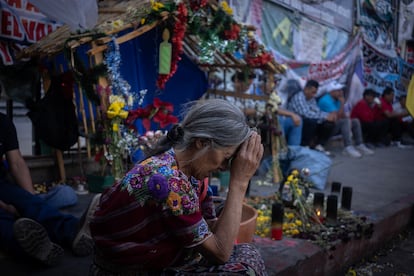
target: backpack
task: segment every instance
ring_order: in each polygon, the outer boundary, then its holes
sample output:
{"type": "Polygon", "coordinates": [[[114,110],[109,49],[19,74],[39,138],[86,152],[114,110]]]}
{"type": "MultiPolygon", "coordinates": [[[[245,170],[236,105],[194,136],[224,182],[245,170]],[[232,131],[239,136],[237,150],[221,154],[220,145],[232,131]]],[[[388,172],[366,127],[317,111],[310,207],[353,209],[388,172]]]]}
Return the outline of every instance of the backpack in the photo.
{"type": "Polygon", "coordinates": [[[78,127],[78,122],[73,101],[73,94],[72,90],[73,79],[72,75],[67,74],[63,74],[56,77],[52,78],[50,88],[44,97],[37,102],[28,102],[27,105],[29,111],[27,115],[31,120],[37,135],[41,139],[48,145],[59,150],[67,150],[78,141],[79,132],[78,127]]]}

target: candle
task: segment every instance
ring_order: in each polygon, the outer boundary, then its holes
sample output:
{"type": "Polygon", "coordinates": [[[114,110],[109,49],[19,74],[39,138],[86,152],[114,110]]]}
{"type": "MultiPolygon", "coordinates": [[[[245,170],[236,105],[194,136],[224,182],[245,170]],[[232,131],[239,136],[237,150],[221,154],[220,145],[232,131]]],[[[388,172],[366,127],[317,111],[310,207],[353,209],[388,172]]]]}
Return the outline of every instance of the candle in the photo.
{"type": "Polygon", "coordinates": [[[323,214],[324,200],[325,196],[324,193],[319,192],[315,192],[314,195],[313,206],[315,213],[317,216],[320,222],[324,221],[323,220],[323,214]]]}
{"type": "Polygon", "coordinates": [[[341,192],[341,186],[342,186],[341,182],[335,182],[335,181],[331,183],[331,193],[332,195],[336,195],[338,199],[338,208],[340,207],[340,203],[339,200],[341,192]]]}
{"type": "Polygon", "coordinates": [[[326,217],[329,223],[330,222],[336,222],[337,218],[337,208],[338,200],[336,195],[329,195],[327,199],[327,206],[326,213],[327,213],[326,217]]]}
{"type": "Polygon", "coordinates": [[[346,186],[345,185],[342,189],[342,193],[341,204],[342,208],[347,210],[351,210],[352,194],[352,187],[346,186]]]}
{"type": "Polygon", "coordinates": [[[169,74],[171,70],[171,63],[172,49],[172,45],[168,41],[170,37],[170,33],[168,29],[166,28],[165,28],[162,35],[163,40],[160,44],[159,49],[159,74],[169,74]]]}
{"type": "Polygon", "coordinates": [[[272,217],[271,215],[272,220],[271,231],[271,235],[272,239],[279,240],[281,240],[283,235],[283,225],[284,211],[283,204],[279,203],[273,203],[272,206],[272,217]]]}
{"type": "Polygon", "coordinates": [[[339,182],[332,182],[331,187],[331,194],[337,195],[338,199],[339,197],[339,196],[341,189],[341,183],[339,182]]]}
{"type": "Polygon", "coordinates": [[[314,193],[314,198],[313,203],[314,209],[318,208],[322,210],[324,205],[324,197],[325,197],[324,193],[319,192],[315,192],[317,193],[314,193]]]}

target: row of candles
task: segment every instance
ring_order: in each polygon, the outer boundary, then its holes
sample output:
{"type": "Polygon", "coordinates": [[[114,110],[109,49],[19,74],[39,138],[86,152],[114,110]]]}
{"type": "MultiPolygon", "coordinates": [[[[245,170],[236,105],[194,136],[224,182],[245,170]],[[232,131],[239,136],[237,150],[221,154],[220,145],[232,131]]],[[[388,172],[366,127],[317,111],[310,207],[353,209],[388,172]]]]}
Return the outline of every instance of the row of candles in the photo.
{"type": "MultiPolygon", "coordinates": [[[[331,194],[327,196],[326,203],[326,218],[328,222],[333,223],[337,221],[338,200],[341,194],[341,202],[340,207],[345,210],[351,210],[352,198],[352,187],[348,186],[342,186],[341,182],[332,182],[331,189],[331,194]],[[341,186],[342,188],[342,194],[341,191],[341,186]]],[[[324,221],[323,212],[325,204],[325,194],[321,192],[316,192],[314,195],[313,206],[314,210],[320,221],[324,221]]]]}
{"type": "MultiPolygon", "coordinates": [[[[338,199],[341,194],[341,203],[340,208],[347,210],[351,210],[352,196],[352,187],[348,186],[344,186],[339,182],[332,182],[331,189],[331,194],[327,196],[326,205],[326,218],[323,213],[325,204],[325,194],[321,192],[314,193],[313,208],[320,222],[324,222],[325,217],[328,223],[335,223],[337,219],[338,203],[338,199]],[[342,187],[342,193],[340,192],[342,187]]],[[[272,222],[271,235],[273,239],[278,240],[282,239],[283,233],[283,229],[284,209],[282,203],[274,203],[272,206],[272,222]]]]}

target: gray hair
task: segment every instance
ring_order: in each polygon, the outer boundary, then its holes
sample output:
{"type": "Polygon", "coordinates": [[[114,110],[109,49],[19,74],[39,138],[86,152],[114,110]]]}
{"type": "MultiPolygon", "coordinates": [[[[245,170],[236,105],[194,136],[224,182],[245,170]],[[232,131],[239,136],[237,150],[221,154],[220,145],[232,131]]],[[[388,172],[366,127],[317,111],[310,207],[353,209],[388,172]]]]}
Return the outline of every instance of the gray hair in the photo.
{"type": "Polygon", "coordinates": [[[174,146],[175,150],[180,151],[184,151],[193,145],[195,139],[200,138],[210,141],[213,147],[220,148],[240,145],[250,137],[252,131],[247,124],[245,115],[238,107],[227,101],[222,99],[203,99],[186,104],[184,113],[186,114],[184,118],[178,126],[174,126],[169,132],[167,136],[163,138],[150,154],[151,155],[160,153],[174,146]]]}

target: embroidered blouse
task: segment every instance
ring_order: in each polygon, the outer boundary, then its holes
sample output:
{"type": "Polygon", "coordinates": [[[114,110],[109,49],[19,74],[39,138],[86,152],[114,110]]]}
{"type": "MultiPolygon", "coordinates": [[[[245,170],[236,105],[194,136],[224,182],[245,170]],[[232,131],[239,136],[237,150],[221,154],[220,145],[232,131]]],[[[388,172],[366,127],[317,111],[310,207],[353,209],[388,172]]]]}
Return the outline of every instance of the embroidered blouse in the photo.
{"type": "Polygon", "coordinates": [[[159,270],[166,267],[182,263],[187,254],[187,250],[199,245],[211,235],[206,220],[215,219],[214,205],[210,192],[202,204],[199,201],[199,181],[192,177],[188,178],[178,167],[173,149],[162,154],[151,157],[134,166],[121,181],[104,191],[101,198],[101,202],[90,225],[92,235],[96,244],[96,255],[103,259],[115,264],[138,267],[144,270],[159,270]]]}

